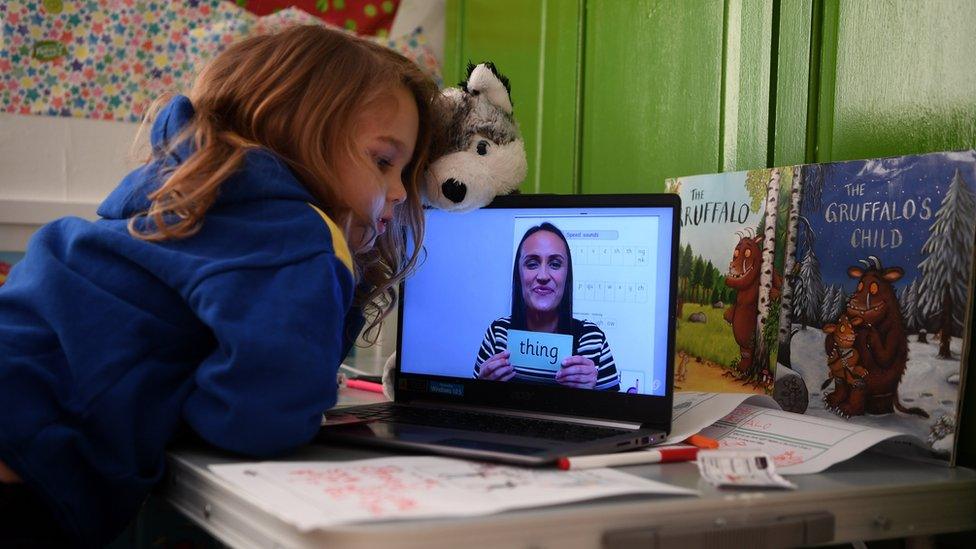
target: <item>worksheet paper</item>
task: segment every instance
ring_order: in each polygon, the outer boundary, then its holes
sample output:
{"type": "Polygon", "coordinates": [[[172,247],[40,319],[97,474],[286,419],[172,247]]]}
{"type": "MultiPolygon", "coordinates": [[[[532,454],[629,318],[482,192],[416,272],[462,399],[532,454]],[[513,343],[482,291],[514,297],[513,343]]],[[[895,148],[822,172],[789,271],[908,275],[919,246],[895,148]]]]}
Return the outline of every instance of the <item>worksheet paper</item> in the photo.
{"type": "Polygon", "coordinates": [[[606,468],[572,471],[518,467],[439,457],[402,456],[342,462],[270,462],[211,465],[210,469],[219,477],[242,490],[253,504],[304,531],[346,523],[367,521],[484,515],[511,509],[558,504],[628,494],[697,495],[695,491],[669,485],[606,468]]]}
{"type": "Polygon", "coordinates": [[[773,409],[743,403],[717,422],[701,431],[702,435],[717,440],[721,450],[757,450],[768,454],[772,459],[779,473],[785,475],[816,473],[824,470],[834,464],[850,458],[885,440],[896,438],[912,442],[912,438],[901,433],[851,423],[773,409]]]}
{"type": "Polygon", "coordinates": [[[770,396],[742,393],[676,392],[674,397],[672,430],[665,444],[677,444],[693,434],[700,433],[719,442],[719,449],[738,450],[755,450],[767,453],[773,460],[779,473],[785,475],[817,473],[836,463],[846,460],[889,438],[924,448],[922,442],[898,432],[864,426],[850,422],[782,411],[770,396]]]}
{"type": "Polygon", "coordinates": [[[770,396],[757,394],[741,393],[681,392],[675,392],[673,402],[672,428],[667,440],[666,444],[678,444],[724,417],[743,402],[771,408],[781,408],[770,396]]]}

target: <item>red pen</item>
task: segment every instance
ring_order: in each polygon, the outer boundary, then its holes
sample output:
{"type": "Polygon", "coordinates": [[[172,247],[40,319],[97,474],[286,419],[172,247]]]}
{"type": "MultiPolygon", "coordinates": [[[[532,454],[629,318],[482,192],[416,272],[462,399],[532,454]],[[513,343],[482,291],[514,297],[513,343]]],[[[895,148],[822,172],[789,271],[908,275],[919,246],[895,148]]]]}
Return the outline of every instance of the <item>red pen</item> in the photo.
{"type": "Polygon", "coordinates": [[[346,383],[347,387],[362,390],[379,393],[383,394],[383,388],[382,384],[362,380],[350,379],[346,383]]]}
{"type": "Polygon", "coordinates": [[[557,467],[563,470],[643,464],[689,461],[696,459],[699,448],[695,447],[669,447],[651,450],[642,450],[611,454],[594,455],[558,458],[557,467]]]}

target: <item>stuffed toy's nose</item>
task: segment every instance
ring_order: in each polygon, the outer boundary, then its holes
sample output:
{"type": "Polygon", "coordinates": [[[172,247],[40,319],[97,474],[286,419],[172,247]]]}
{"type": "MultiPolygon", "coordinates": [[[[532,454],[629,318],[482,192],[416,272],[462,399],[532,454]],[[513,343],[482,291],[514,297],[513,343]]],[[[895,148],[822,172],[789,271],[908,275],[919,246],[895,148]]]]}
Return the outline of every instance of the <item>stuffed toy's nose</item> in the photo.
{"type": "Polygon", "coordinates": [[[448,178],[441,186],[443,195],[454,203],[461,203],[464,199],[466,195],[467,189],[465,184],[460,182],[453,178],[448,178]]]}

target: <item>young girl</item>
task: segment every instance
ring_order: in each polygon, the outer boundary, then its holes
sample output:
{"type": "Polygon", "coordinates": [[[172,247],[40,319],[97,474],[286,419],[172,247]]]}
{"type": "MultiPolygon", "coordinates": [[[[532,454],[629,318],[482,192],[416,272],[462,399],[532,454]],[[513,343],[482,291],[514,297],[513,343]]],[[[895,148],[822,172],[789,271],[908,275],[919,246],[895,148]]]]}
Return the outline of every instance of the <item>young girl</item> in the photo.
{"type": "Polygon", "coordinates": [[[164,470],[166,444],[185,426],[217,447],[255,457],[277,456],[312,440],[324,412],[337,402],[336,369],[367,317],[374,328],[393,305],[395,286],[414,265],[418,253],[405,257],[405,233],[412,234],[417,251],[424,231],[418,181],[428,164],[436,86],[405,58],[374,44],[312,25],[246,40],[221,53],[199,76],[189,97],[176,96],[158,114],[151,128],[152,160],[127,176],[99,208],[99,222],[63,218],[40,229],[0,294],[0,542],[35,539],[90,544],[109,542],[126,525],[164,470]]]}

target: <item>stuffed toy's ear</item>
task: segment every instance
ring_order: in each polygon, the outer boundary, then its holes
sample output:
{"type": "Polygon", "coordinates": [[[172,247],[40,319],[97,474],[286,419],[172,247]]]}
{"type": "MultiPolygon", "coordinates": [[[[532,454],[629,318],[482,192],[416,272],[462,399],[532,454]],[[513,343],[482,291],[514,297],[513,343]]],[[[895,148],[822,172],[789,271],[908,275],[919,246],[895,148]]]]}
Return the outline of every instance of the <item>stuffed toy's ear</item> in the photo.
{"type": "Polygon", "coordinates": [[[425,197],[428,205],[450,211],[466,211],[484,206],[496,196],[514,191],[525,177],[527,166],[524,143],[512,114],[512,104],[508,80],[489,61],[476,66],[469,64],[468,79],[456,87],[443,90],[440,112],[445,116],[441,143],[434,149],[441,152],[429,166],[425,188],[425,197]]]}
{"type": "Polygon", "coordinates": [[[513,110],[510,94],[510,84],[507,78],[499,74],[493,63],[487,62],[475,66],[469,65],[468,70],[468,80],[461,83],[462,90],[476,97],[480,95],[507,114],[511,115],[513,110]]]}

